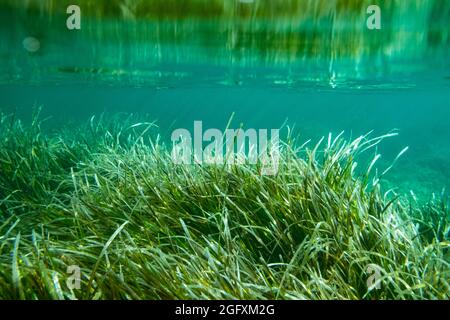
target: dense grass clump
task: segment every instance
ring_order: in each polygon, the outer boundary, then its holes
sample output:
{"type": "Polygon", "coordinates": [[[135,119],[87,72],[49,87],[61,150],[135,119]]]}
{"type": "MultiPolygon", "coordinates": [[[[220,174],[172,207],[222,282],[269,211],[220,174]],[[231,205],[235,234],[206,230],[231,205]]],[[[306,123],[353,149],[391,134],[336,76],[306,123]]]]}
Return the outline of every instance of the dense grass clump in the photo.
{"type": "Polygon", "coordinates": [[[363,136],[349,142],[339,137],[331,137],[310,148],[290,142],[283,145],[279,173],[274,176],[260,176],[258,166],[174,165],[169,151],[154,135],[153,123],[131,124],[131,120],[106,122],[93,120],[79,130],[52,135],[43,133],[37,120],[28,128],[12,117],[2,117],[0,125],[0,299],[289,299],[449,299],[449,292],[448,209],[444,201],[437,201],[426,206],[408,205],[387,193],[382,194],[378,177],[372,175],[374,160],[362,174],[355,169],[358,154],[369,151],[383,139],[363,136]],[[80,289],[70,289],[66,282],[71,275],[67,269],[74,264],[82,268],[80,289]],[[378,282],[369,281],[375,269],[379,272],[378,282]]]}

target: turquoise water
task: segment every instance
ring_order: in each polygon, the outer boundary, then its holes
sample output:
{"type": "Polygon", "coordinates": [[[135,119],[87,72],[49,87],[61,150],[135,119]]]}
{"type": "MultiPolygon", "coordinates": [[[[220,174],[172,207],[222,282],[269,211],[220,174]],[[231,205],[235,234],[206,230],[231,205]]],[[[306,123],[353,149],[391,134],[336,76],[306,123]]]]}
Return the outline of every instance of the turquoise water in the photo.
{"type": "Polygon", "coordinates": [[[202,120],[205,127],[224,128],[234,112],[233,125],[254,128],[277,128],[285,124],[295,128],[301,140],[317,141],[330,132],[336,135],[343,131],[348,139],[373,131],[377,136],[397,129],[400,135],[384,142],[378,151],[382,154],[381,168],[386,168],[403,148],[410,146],[386,178],[386,185],[402,193],[412,192],[425,199],[450,187],[450,79],[448,2],[425,0],[414,5],[388,9],[382,30],[368,30],[364,27],[365,17],[359,13],[348,13],[351,17],[328,14],[308,17],[264,17],[260,18],[210,17],[128,19],[111,16],[103,17],[83,16],[82,30],[70,31],[65,28],[65,14],[20,8],[0,7],[0,111],[30,120],[33,106],[43,106],[42,115],[49,129],[76,125],[100,114],[132,113],[145,114],[156,120],[163,138],[168,139],[175,128],[192,128],[194,120],[202,120]],[[30,37],[39,41],[39,49],[35,51],[24,45],[24,40],[30,37]]]}

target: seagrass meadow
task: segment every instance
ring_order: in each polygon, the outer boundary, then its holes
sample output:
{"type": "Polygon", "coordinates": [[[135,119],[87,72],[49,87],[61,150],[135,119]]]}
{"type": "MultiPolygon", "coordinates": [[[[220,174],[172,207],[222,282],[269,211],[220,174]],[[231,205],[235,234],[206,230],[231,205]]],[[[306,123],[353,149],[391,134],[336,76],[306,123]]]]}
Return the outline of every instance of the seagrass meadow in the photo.
{"type": "Polygon", "coordinates": [[[449,40],[450,2],[446,0],[145,0],[0,0],[0,299],[155,299],[270,299],[321,300],[450,299],[450,221],[448,188],[450,179],[450,79],[449,40]],[[173,132],[179,128],[191,133],[193,144],[210,142],[203,132],[214,127],[217,133],[228,129],[259,130],[280,129],[276,172],[264,175],[262,158],[250,162],[251,138],[240,162],[200,163],[195,157],[188,163],[175,162],[173,132]],[[80,7],[80,28],[71,30],[67,26],[69,4],[80,7]],[[372,5],[380,7],[380,28],[369,29],[367,8],[372,5]],[[199,137],[194,125],[201,122],[204,130],[199,137]]]}

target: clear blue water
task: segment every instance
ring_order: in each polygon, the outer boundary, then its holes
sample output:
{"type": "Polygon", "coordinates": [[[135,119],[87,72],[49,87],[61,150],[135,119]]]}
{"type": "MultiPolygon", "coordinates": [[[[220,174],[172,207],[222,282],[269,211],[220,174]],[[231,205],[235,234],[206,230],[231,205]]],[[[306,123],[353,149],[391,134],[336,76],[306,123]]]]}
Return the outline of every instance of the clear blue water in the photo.
{"type": "Polygon", "coordinates": [[[173,19],[125,20],[118,18],[86,18],[81,31],[69,31],[64,28],[64,15],[55,14],[51,20],[47,15],[10,8],[1,8],[0,51],[0,111],[6,113],[14,112],[21,118],[30,119],[33,106],[43,106],[42,117],[52,117],[46,122],[50,128],[75,125],[97,114],[133,113],[146,114],[157,120],[162,136],[168,138],[174,128],[192,128],[194,120],[202,120],[207,127],[224,128],[233,112],[233,123],[255,128],[276,128],[286,123],[296,129],[302,139],[315,141],[330,132],[337,134],[344,130],[347,139],[373,131],[376,136],[398,129],[399,135],[384,142],[379,151],[382,155],[381,168],[386,167],[405,146],[410,147],[386,178],[386,185],[404,193],[411,191],[425,198],[450,186],[450,97],[449,24],[445,18],[433,19],[433,9],[403,8],[389,18],[386,28],[380,31],[368,31],[360,27],[358,18],[331,22],[327,19],[298,23],[293,20],[254,20],[239,22],[232,19],[173,19]],[[39,41],[40,49],[33,53],[24,49],[23,39],[33,37],[39,41]]]}

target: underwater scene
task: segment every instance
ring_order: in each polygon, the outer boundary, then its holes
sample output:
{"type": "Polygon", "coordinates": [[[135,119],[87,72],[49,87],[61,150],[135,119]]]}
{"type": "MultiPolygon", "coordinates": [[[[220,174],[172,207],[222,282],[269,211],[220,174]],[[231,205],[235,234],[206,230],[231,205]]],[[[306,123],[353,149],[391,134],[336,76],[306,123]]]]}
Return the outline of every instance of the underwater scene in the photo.
{"type": "Polygon", "coordinates": [[[235,300],[337,300],[421,299],[444,300],[450,299],[450,49],[450,0],[0,0],[0,299],[235,300]]]}

